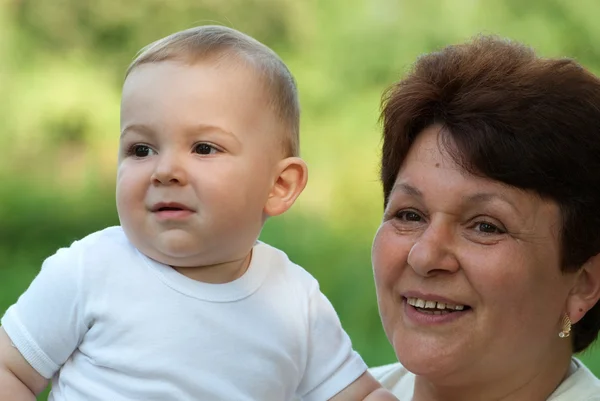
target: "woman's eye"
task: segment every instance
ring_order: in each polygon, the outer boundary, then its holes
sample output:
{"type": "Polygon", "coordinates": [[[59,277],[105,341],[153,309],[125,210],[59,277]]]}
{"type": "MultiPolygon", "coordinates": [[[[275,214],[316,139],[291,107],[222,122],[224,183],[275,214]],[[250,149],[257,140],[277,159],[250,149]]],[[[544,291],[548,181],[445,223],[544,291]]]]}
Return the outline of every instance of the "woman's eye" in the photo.
{"type": "Polygon", "coordinates": [[[195,153],[203,155],[208,155],[213,154],[218,152],[218,150],[213,146],[209,144],[205,143],[198,143],[194,148],[195,153]]]}
{"type": "Polygon", "coordinates": [[[413,211],[401,211],[396,214],[397,218],[401,220],[407,221],[418,222],[422,220],[422,217],[417,213],[413,211]]]}
{"type": "Polygon", "coordinates": [[[475,225],[475,229],[483,233],[490,234],[501,234],[506,232],[495,225],[487,222],[477,222],[475,225]]]}
{"type": "Polygon", "coordinates": [[[146,145],[136,145],[132,146],[129,152],[132,155],[139,158],[143,158],[151,155],[155,153],[153,149],[146,145]]]}

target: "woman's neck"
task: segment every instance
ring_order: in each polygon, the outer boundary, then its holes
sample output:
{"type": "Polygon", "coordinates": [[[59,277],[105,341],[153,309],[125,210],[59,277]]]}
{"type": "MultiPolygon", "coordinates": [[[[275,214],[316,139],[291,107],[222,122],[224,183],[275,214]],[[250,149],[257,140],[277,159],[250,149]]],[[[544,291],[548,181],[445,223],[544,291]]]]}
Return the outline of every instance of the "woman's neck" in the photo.
{"type": "Polygon", "coordinates": [[[546,401],[564,379],[571,374],[571,354],[557,355],[552,356],[551,353],[544,358],[528,364],[515,360],[515,368],[504,375],[493,374],[486,378],[481,375],[464,375],[462,380],[445,380],[442,385],[423,376],[416,376],[413,401],[546,401]]]}

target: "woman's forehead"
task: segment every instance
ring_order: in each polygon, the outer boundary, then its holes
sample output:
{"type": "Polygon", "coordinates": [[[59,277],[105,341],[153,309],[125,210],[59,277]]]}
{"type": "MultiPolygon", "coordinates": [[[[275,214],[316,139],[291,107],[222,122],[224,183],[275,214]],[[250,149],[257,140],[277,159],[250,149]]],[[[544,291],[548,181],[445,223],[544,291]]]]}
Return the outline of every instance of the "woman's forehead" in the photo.
{"type": "Polygon", "coordinates": [[[420,198],[425,201],[446,205],[454,203],[461,207],[503,203],[510,207],[517,214],[525,219],[544,210],[553,221],[559,214],[557,202],[542,197],[533,191],[529,191],[489,178],[472,174],[456,163],[455,159],[447,149],[449,141],[440,139],[444,133],[439,127],[430,127],[418,135],[400,169],[390,195],[392,199],[400,194],[413,197],[420,198]]]}

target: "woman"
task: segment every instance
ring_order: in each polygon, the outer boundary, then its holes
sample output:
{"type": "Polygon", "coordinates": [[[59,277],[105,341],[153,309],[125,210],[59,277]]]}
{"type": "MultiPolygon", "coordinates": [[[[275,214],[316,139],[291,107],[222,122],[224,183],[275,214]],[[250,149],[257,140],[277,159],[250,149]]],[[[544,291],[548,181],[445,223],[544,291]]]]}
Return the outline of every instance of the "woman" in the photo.
{"type": "Polygon", "coordinates": [[[542,59],[525,46],[491,37],[483,37],[421,57],[407,77],[390,89],[383,102],[384,135],[381,176],[384,192],[385,215],[373,242],[372,256],[382,323],[401,363],[373,369],[374,375],[403,401],[461,400],[562,401],[600,400],[600,381],[572,355],[589,347],[600,331],[600,80],[571,60],[542,59]]]}

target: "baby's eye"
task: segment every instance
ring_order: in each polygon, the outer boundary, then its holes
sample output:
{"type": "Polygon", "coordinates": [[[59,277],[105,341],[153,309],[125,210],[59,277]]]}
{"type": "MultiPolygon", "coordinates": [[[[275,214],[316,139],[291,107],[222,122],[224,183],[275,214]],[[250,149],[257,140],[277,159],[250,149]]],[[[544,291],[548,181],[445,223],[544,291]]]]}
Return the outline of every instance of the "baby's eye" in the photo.
{"type": "Polygon", "coordinates": [[[194,152],[201,155],[208,155],[213,154],[218,152],[218,149],[214,147],[214,146],[207,143],[200,143],[194,146],[194,152]]]}
{"type": "Polygon", "coordinates": [[[131,147],[128,153],[129,154],[139,158],[143,158],[156,154],[156,152],[150,147],[146,145],[140,144],[136,144],[131,147]]]}
{"type": "Polygon", "coordinates": [[[422,217],[417,213],[413,211],[409,210],[408,211],[404,210],[406,211],[401,211],[396,214],[396,218],[401,219],[399,220],[407,221],[418,222],[422,220],[422,217]]]}

